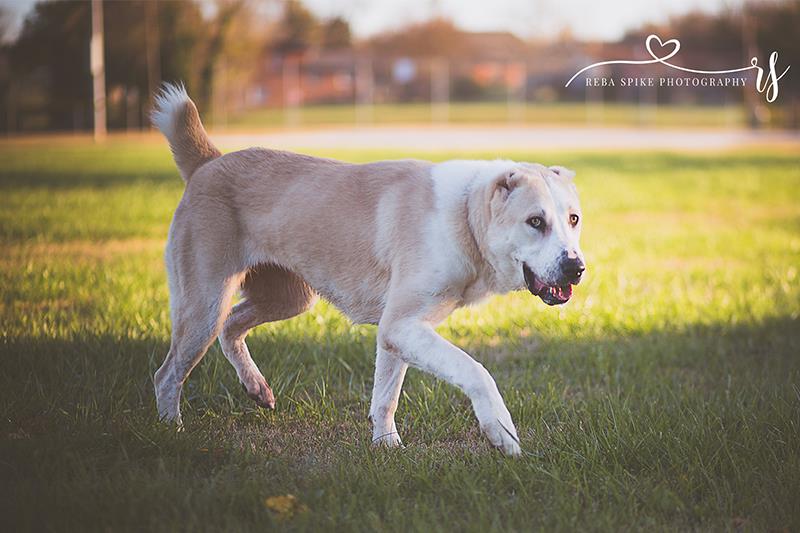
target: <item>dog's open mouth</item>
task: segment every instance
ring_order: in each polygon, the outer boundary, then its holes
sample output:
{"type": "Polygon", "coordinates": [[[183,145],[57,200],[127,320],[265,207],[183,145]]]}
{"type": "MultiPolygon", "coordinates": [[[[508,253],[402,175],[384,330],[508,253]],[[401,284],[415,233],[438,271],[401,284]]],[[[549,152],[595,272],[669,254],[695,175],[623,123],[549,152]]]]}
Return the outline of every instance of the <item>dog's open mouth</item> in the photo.
{"type": "Polygon", "coordinates": [[[540,297],[547,305],[560,305],[566,303],[570,298],[572,294],[572,287],[570,284],[562,285],[547,285],[540,281],[526,264],[523,262],[523,270],[525,282],[528,289],[532,294],[540,297]]]}

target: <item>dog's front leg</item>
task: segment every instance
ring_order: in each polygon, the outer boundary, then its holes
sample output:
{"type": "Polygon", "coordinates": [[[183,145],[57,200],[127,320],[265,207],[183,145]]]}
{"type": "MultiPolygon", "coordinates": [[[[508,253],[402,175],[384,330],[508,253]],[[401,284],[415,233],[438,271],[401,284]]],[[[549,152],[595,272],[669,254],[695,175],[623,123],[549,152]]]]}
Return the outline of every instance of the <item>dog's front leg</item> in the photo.
{"type": "Polygon", "coordinates": [[[509,455],[519,455],[521,451],[515,426],[493,379],[486,369],[466,353],[439,336],[430,324],[417,318],[403,318],[399,320],[393,320],[385,316],[379,327],[378,338],[379,349],[387,352],[412,366],[431,373],[458,387],[470,398],[477,418],[482,429],[492,443],[509,455]]]}
{"type": "Polygon", "coordinates": [[[383,349],[378,344],[375,371],[375,377],[369,417],[373,426],[373,444],[393,447],[403,445],[395,424],[394,414],[397,408],[399,396],[408,365],[402,359],[383,349]]]}

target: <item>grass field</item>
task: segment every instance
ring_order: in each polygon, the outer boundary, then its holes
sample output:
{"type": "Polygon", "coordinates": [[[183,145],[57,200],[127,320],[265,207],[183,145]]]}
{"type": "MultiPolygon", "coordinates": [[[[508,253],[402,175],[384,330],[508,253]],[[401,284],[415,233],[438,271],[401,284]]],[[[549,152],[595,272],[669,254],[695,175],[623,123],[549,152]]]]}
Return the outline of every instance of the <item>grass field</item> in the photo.
{"type": "MultiPolygon", "coordinates": [[[[505,102],[452,102],[443,117],[441,110],[435,113],[429,103],[379,104],[358,110],[352,105],[310,105],[291,111],[275,108],[255,110],[218,118],[217,125],[237,129],[248,129],[281,126],[288,123],[307,126],[351,124],[361,122],[373,122],[377,124],[423,123],[445,119],[452,123],[519,123],[532,125],[625,126],[669,127],[678,128],[747,127],[745,108],[737,105],[723,106],[640,105],[612,103],[529,103],[523,106],[511,105],[505,102]]],[[[787,112],[776,107],[768,118],[768,123],[774,125],[786,124],[788,120],[787,112]]]]}
{"type": "MultiPolygon", "coordinates": [[[[161,258],[164,236],[183,187],[165,146],[113,140],[103,148],[77,143],[0,143],[0,530],[49,530],[390,530],[799,530],[800,519],[800,157],[776,152],[685,155],[662,153],[574,153],[436,154],[436,158],[507,156],[575,167],[583,200],[588,276],[569,305],[552,309],[524,292],[493,299],[483,306],[456,312],[439,331],[470,351],[492,371],[516,421],[525,454],[520,460],[503,457],[480,436],[467,399],[454,389],[414,370],[408,374],[397,417],[405,450],[371,449],[367,416],[376,329],[352,325],[325,303],[291,321],[259,327],[250,337],[250,349],[277,395],[277,411],[259,411],[241,390],[234,372],[215,346],[187,381],[183,407],[186,430],[178,433],[156,422],[151,376],[168,350],[167,290],[161,258]]],[[[323,154],[361,161],[407,154],[353,153],[323,154]]]]}

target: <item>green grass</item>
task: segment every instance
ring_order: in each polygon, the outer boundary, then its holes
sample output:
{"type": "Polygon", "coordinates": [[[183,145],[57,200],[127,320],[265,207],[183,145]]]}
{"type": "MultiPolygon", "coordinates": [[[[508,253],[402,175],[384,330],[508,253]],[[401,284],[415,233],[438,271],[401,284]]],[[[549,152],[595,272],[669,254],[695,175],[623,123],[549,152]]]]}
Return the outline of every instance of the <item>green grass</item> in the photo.
{"type": "MultiPolygon", "coordinates": [[[[367,417],[376,329],[352,325],[325,303],[299,318],[255,329],[248,344],[279,400],[276,412],[259,411],[245,395],[217,346],[212,349],[187,382],[183,407],[186,429],[180,434],[156,422],[151,377],[167,351],[169,330],[167,291],[161,258],[164,235],[183,188],[165,146],[116,140],[103,147],[47,140],[0,143],[0,528],[4,530],[393,530],[799,530],[800,514],[800,159],[794,154],[776,152],[687,155],[664,153],[584,153],[436,154],[436,160],[458,155],[515,157],[576,168],[584,209],[583,247],[589,263],[589,274],[568,306],[551,309],[524,292],[495,298],[485,305],[456,312],[439,330],[483,361],[495,377],[515,419],[525,452],[521,459],[505,459],[482,439],[467,400],[458,391],[419,372],[409,372],[397,417],[405,450],[372,450],[367,417]],[[307,510],[283,515],[266,507],[266,497],[293,494],[307,510]]],[[[410,153],[323,153],[363,161],[410,153]]]]}
{"type": "MultiPolygon", "coordinates": [[[[680,128],[707,127],[743,127],[747,126],[745,109],[741,106],[699,106],[677,105],[642,106],[631,104],[607,103],[542,103],[530,102],[523,106],[515,105],[510,106],[505,102],[452,102],[445,120],[454,123],[516,123],[538,125],[587,126],[639,126],[680,128]]],[[[357,110],[353,105],[309,105],[290,112],[275,108],[252,110],[217,121],[217,125],[240,129],[282,126],[287,123],[306,126],[349,124],[364,122],[381,124],[427,123],[443,117],[435,115],[429,103],[410,103],[406,104],[376,104],[370,109],[357,110]]],[[[768,123],[778,126],[786,121],[781,109],[775,108],[768,123]]]]}

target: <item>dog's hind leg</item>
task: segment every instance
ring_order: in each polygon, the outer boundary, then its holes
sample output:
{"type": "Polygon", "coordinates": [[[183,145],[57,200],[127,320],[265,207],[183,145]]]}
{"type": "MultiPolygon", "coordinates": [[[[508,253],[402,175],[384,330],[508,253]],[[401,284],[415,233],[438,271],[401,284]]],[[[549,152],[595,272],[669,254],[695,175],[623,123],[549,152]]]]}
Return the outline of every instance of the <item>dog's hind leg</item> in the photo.
{"type": "Polygon", "coordinates": [[[235,306],[225,323],[219,338],[223,352],[236,371],[239,379],[249,396],[260,406],[272,409],[276,405],[273,392],[252,358],[245,342],[245,338],[250,329],[264,323],[287,319],[302,313],[311,307],[317,299],[317,294],[300,277],[289,271],[273,265],[260,265],[250,271],[246,277],[242,290],[245,300],[235,306]]]}
{"type": "MultiPolygon", "coordinates": [[[[175,247],[168,247],[166,255],[170,286],[170,312],[172,323],[172,335],[169,351],[166,358],[154,377],[159,418],[181,424],[180,401],[183,384],[191,371],[200,361],[219,333],[230,310],[231,299],[244,278],[244,270],[237,272],[237,268],[221,254],[205,254],[209,259],[208,264],[199,265],[194,255],[175,247]]],[[[181,242],[191,242],[185,236],[181,242]]]]}
{"type": "Polygon", "coordinates": [[[172,421],[181,425],[181,416],[179,406],[182,386],[193,368],[197,365],[221,330],[225,319],[230,309],[230,301],[241,280],[243,275],[236,275],[217,282],[193,283],[193,290],[172,295],[172,332],[170,350],[164,362],[155,375],[154,380],[159,417],[163,420],[172,421]]]}

